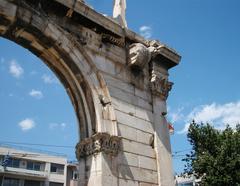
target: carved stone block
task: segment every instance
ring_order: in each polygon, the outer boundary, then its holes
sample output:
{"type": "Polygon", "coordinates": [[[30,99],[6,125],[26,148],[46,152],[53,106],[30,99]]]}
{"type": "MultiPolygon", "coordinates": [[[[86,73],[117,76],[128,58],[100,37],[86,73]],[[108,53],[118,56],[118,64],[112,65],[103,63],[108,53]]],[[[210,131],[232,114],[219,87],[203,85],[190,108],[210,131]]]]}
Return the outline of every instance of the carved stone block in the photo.
{"type": "Polygon", "coordinates": [[[158,76],[152,76],[151,80],[150,81],[150,86],[152,93],[159,96],[164,100],[166,100],[168,96],[169,92],[172,88],[173,83],[168,81],[167,78],[158,76]]]}
{"type": "Polygon", "coordinates": [[[129,46],[129,47],[128,66],[133,67],[133,66],[137,67],[142,68],[146,65],[145,64],[149,63],[149,62],[151,58],[151,54],[147,47],[140,43],[134,43],[129,46]]]}
{"type": "Polygon", "coordinates": [[[87,156],[93,155],[99,153],[99,152],[103,152],[107,154],[112,154],[110,155],[116,156],[120,147],[120,137],[116,136],[112,136],[107,133],[97,133],[91,137],[83,140],[79,142],[76,146],[76,156],[78,160],[87,156]]]}

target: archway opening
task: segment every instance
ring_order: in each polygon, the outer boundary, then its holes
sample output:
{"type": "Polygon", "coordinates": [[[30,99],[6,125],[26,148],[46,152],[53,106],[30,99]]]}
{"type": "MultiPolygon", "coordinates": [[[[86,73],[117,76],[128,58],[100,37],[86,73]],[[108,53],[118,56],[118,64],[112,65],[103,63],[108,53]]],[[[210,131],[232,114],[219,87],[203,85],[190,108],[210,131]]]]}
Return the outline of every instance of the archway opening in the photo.
{"type": "Polygon", "coordinates": [[[75,145],[79,140],[78,123],[74,109],[64,87],[51,70],[47,66],[43,64],[41,60],[22,47],[6,39],[0,38],[0,72],[0,81],[1,85],[0,93],[1,126],[0,135],[1,137],[0,144],[7,145],[14,147],[26,147],[26,150],[32,148],[30,149],[42,150],[46,152],[54,152],[67,155],[69,160],[75,160],[75,156],[74,149],[75,145]]]}
{"type": "MultiPolygon", "coordinates": [[[[92,29],[97,32],[108,32],[106,29],[90,20],[85,17],[75,13],[72,19],[67,18],[65,12],[69,12],[69,7],[66,7],[62,4],[55,1],[44,1],[40,0],[36,1],[18,1],[2,0],[0,3],[0,36],[12,41],[17,44],[26,49],[36,56],[52,70],[64,87],[72,103],[77,120],[78,132],[81,142],[77,144],[77,157],[80,162],[80,169],[84,174],[84,180],[87,172],[86,160],[81,166],[82,155],[82,151],[85,159],[87,154],[92,152],[90,142],[97,137],[105,137],[109,140],[115,140],[115,143],[108,142],[110,148],[117,152],[120,138],[116,136],[118,132],[116,126],[117,124],[114,109],[111,104],[106,104],[105,101],[110,99],[109,90],[101,72],[97,66],[88,50],[87,44],[85,39],[97,39],[88,33],[92,33],[92,29]],[[99,30],[94,30],[95,26],[99,26],[99,30]],[[90,151],[85,153],[88,149],[90,151]]],[[[28,127],[37,125],[34,118],[25,117],[17,123],[19,127],[26,127],[21,130],[28,130],[35,127],[28,127]]],[[[34,98],[43,99],[44,93],[39,89],[33,88],[27,93],[34,98]]],[[[50,128],[60,127],[64,128],[66,124],[53,121],[52,125],[48,124],[50,128]]],[[[15,69],[22,66],[16,60],[8,62],[13,65],[15,69]]],[[[47,79],[47,74],[41,77],[47,79]]],[[[102,140],[102,144],[106,145],[105,141],[102,140]]],[[[92,161],[91,156],[88,160],[92,161]]],[[[55,106],[59,106],[57,103],[55,106]]]]}

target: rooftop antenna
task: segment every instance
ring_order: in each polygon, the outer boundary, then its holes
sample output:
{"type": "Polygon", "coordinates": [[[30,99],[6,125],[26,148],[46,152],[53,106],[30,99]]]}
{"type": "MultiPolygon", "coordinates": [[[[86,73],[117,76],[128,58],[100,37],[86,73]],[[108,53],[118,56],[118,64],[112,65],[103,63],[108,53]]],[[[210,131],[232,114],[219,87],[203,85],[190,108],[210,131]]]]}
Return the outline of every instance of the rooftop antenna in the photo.
{"type": "Polygon", "coordinates": [[[127,27],[126,16],[126,0],[114,0],[113,14],[113,18],[118,21],[118,22],[121,26],[126,28],[127,27]]]}

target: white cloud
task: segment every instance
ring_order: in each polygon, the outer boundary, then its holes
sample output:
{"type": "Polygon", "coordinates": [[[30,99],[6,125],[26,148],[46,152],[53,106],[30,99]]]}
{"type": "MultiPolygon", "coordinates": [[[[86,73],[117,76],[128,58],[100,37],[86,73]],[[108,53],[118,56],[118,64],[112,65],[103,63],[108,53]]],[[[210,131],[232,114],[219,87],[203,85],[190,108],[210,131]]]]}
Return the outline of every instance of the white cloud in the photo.
{"type": "Polygon", "coordinates": [[[66,126],[66,123],[62,123],[59,125],[63,128],[67,127],[66,126]]]}
{"type": "Polygon", "coordinates": [[[236,124],[240,123],[240,101],[236,102],[232,102],[224,104],[219,104],[213,103],[209,105],[204,105],[197,107],[189,114],[188,115],[185,120],[186,124],[182,130],[177,133],[181,134],[186,133],[188,129],[189,125],[189,123],[194,119],[197,123],[201,123],[200,122],[213,124],[215,128],[220,129],[224,129],[228,123],[231,127],[236,127],[236,124]]]}
{"type": "Polygon", "coordinates": [[[23,120],[18,123],[18,124],[22,131],[27,131],[35,127],[36,126],[36,122],[35,124],[34,120],[27,118],[23,120]]]}
{"type": "Polygon", "coordinates": [[[5,64],[4,66],[5,60],[2,56],[0,60],[0,66],[1,64],[0,68],[1,70],[5,70],[5,64]]]}
{"type": "Polygon", "coordinates": [[[29,95],[37,99],[39,99],[43,98],[43,93],[42,92],[38,90],[32,89],[29,93],[29,95]]]}
{"type": "Polygon", "coordinates": [[[37,73],[37,72],[33,70],[33,71],[30,72],[30,75],[36,75],[37,73]]]}
{"type": "MultiPolygon", "coordinates": [[[[175,111],[171,111],[169,114],[170,119],[172,123],[174,123],[180,121],[184,118],[184,114],[182,112],[184,109],[184,107],[180,107],[182,108],[179,108],[175,111]]],[[[170,107],[168,110],[170,111],[170,107]]]]}
{"type": "Polygon", "coordinates": [[[49,84],[59,84],[59,80],[56,78],[52,76],[45,74],[42,76],[42,78],[44,82],[44,83],[49,84]]]}
{"type": "Polygon", "coordinates": [[[23,75],[24,71],[22,67],[14,60],[13,59],[10,63],[9,70],[9,72],[13,77],[18,78],[19,78],[23,75]]]}
{"type": "Polygon", "coordinates": [[[142,26],[140,28],[139,27],[140,35],[147,39],[151,38],[152,36],[152,28],[149,26],[144,26],[146,25],[142,26]]]}
{"type": "Polygon", "coordinates": [[[190,125],[190,120],[189,122],[185,124],[183,129],[179,131],[177,131],[177,134],[184,134],[188,132],[188,129],[190,125]]]}
{"type": "Polygon", "coordinates": [[[49,127],[51,130],[60,129],[64,130],[66,127],[66,123],[51,123],[50,122],[49,127]]]}

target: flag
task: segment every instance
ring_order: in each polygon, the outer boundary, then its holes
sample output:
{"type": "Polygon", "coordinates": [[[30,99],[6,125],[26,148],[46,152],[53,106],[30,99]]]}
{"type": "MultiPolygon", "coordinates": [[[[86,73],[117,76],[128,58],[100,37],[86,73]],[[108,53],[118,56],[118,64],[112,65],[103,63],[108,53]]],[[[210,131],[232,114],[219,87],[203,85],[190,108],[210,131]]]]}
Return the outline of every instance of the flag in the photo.
{"type": "Polygon", "coordinates": [[[11,158],[9,155],[5,155],[3,161],[2,162],[2,166],[5,167],[9,165],[11,158]]]}
{"type": "Polygon", "coordinates": [[[168,123],[168,126],[169,132],[171,135],[174,134],[174,127],[172,123],[168,123]]]}

